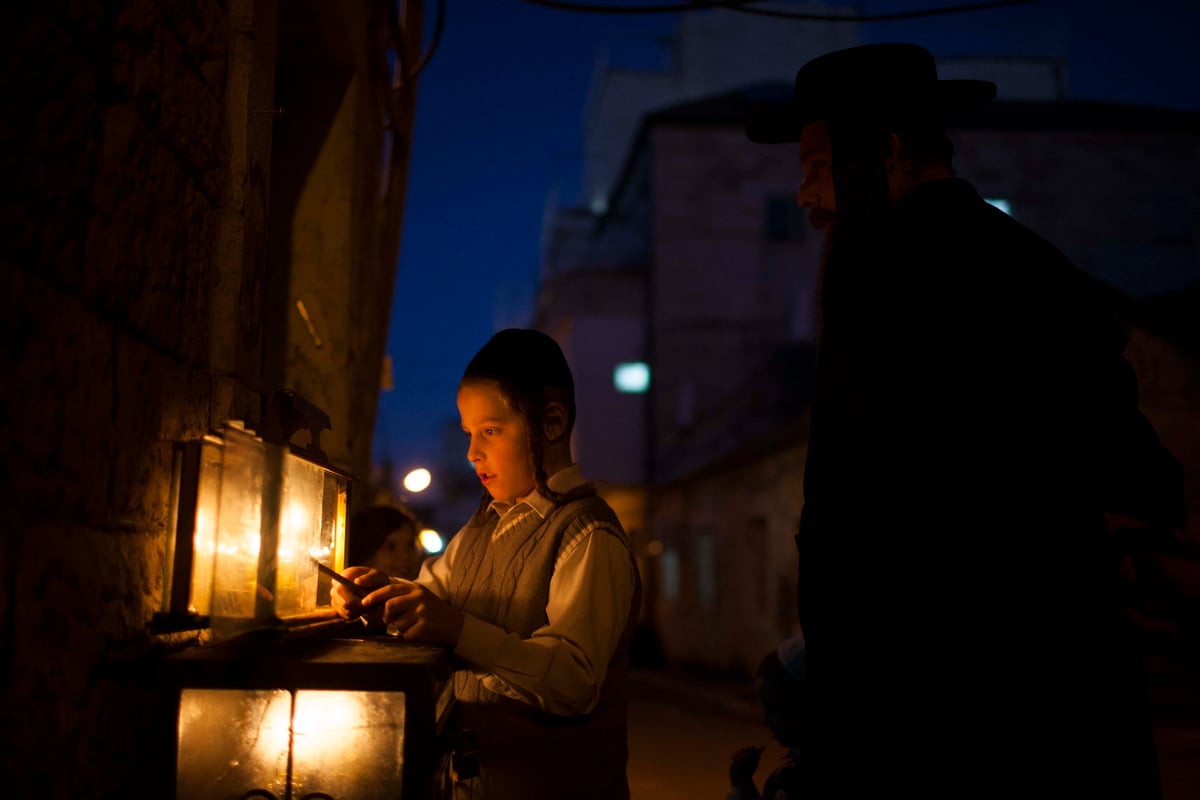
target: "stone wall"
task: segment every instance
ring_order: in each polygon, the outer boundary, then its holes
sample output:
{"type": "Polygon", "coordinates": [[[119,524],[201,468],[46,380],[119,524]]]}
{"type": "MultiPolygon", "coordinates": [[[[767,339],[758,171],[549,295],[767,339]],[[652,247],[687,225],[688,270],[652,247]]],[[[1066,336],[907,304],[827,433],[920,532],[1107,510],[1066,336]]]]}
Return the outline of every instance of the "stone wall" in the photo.
{"type": "MultiPolygon", "coordinates": [[[[5,191],[0,212],[0,323],[4,334],[0,448],[6,460],[2,497],[7,516],[0,553],[0,662],[5,692],[0,770],[10,796],[58,798],[160,797],[169,795],[174,708],[156,680],[156,659],[203,634],[155,635],[150,625],[162,592],[172,443],[201,435],[233,419],[259,430],[266,402],[288,353],[286,328],[269,302],[289,295],[290,266],[272,259],[268,230],[290,225],[271,210],[272,174],[278,122],[276,90],[281,14],[275,0],[133,0],[123,3],[50,3],[10,20],[5,32],[6,105],[0,153],[5,191]]],[[[396,215],[378,215],[381,152],[377,111],[372,113],[375,147],[345,167],[354,196],[340,201],[343,220],[358,213],[391,220],[395,231],[351,229],[342,250],[361,265],[353,291],[373,299],[367,310],[342,296],[331,298],[331,327],[345,330],[352,310],[358,314],[354,354],[325,367],[325,382],[336,383],[331,451],[361,469],[367,465],[395,260],[396,215]]],[[[337,38],[338,68],[365,74],[369,34],[363,8],[322,5],[341,24],[309,23],[337,38]]],[[[349,78],[357,93],[338,105],[364,109],[378,87],[349,78]]],[[[322,215],[313,212],[305,224],[320,227],[322,215]]]]}
{"type": "Polygon", "coordinates": [[[654,532],[663,546],[645,565],[647,582],[655,585],[657,606],[653,611],[664,650],[670,660],[745,675],[752,675],[763,655],[783,639],[796,632],[796,551],[794,539],[803,503],[801,480],[806,452],[806,416],[773,433],[769,447],[757,450],[750,444],[733,457],[685,481],[659,488],[654,494],[654,532]]]}
{"type": "Polygon", "coordinates": [[[247,107],[256,99],[269,105],[273,10],[261,2],[142,2],[76,5],[29,15],[22,22],[6,58],[25,77],[7,111],[6,181],[16,194],[4,202],[3,304],[7,340],[4,443],[8,521],[3,550],[3,659],[6,713],[2,771],[14,796],[109,797],[138,791],[161,797],[163,709],[148,666],[164,644],[147,631],[161,592],[172,440],[200,435],[226,417],[257,423],[261,402],[261,299],[270,127],[249,122],[247,107]]]}

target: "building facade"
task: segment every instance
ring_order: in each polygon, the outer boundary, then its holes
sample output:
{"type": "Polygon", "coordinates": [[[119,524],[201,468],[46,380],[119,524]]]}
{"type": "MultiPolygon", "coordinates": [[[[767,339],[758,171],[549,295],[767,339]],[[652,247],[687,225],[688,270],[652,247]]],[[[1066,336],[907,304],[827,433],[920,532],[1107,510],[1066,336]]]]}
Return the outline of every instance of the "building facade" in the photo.
{"type": "MultiPolygon", "coordinates": [[[[811,390],[821,243],[793,202],[799,174],[794,145],[752,146],[740,130],[751,103],[788,97],[791,86],[758,84],[646,113],[603,214],[565,210],[548,230],[540,323],[569,344],[598,306],[572,295],[564,286],[585,273],[589,297],[601,297],[606,273],[622,293],[641,280],[643,294],[619,313],[627,341],[638,340],[652,379],[642,402],[643,424],[578,431],[578,451],[587,454],[600,436],[610,448],[615,438],[644,465],[644,517],[634,524],[653,605],[646,611],[671,659],[749,673],[772,644],[795,630],[795,533],[800,511],[806,431],[805,414],[811,390]]],[[[1143,385],[1142,407],[1186,469],[1190,517],[1186,536],[1200,544],[1197,448],[1196,352],[1178,327],[1154,330],[1163,298],[1193,296],[1200,279],[1200,114],[1070,101],[1061,95],[1061,65],[1021,70],[1020,92],[1001,97],[986,110],[950,120],[958,172],[987,198],[1057,245],[1082,269],[1120,296],[1130,330],[1130,355],[1143,385]]],[[[602,419],[618,395],[602,374],[626,354],[604,351],[605,338],[595,338],[586,358],[600,360],[587,416],[602,419]]]]}

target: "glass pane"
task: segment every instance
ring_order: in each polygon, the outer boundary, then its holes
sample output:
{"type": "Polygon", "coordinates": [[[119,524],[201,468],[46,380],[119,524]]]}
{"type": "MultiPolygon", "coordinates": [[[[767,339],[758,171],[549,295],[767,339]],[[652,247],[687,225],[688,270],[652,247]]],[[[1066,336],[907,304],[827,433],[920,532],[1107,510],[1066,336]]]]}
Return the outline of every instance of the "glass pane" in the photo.
{"type": "Polygon", "coordinates": [[[335,569],[344,569],[344,552],[347,518],[348,494],[348,480],[334,473],[326,473],[325,485],[322,538],[323,550],[331,554],[335,559],[335,569]]]}
{"type": "MultiPolygon", "coordinates": [[[[345,555],[346,515],[348,499],[348,485],[346,479],[333,472],[327,472],[324,477],[324,488],[319,552],[313,555],[321,562],[339,572],[345,567],[345,555]]],[[[329,605],[332,582],[328,577],[318,574],[317,592],[315,602],[317,607],[329,605]]]]}
{"type": "Polygon", "coordinates": [[[179,719],[179,746],[177,758],[177,799],[182,800],[237,800],[255,789],[271,791],[276,797],[284,797],[286,792],[291,708],[291,693],[285,690],[184,689],[181,697],[179,719]]]}
{"type": "Polygon", "coordinates": [[[264,446],[260,439],[228,427],[225,431],[223,470],[221,482],[217,550],[211,614],[218,617],[254,617],[262,509],[262,489],[264,470],[264,446]]]}
{"type": "MultiPolygon", "coordinates": [[[[324,488],[320,505],[320,528],[317,543],[310,551],[312,557],[331,569],[341,572],[346,564],[346,509],[348,497],[348,481],[340,475],[326,471],[323,478],[324,488]]],[[[332,587],[332,580],[317,572],[317,594],[310,597],[315,607],[329,606],[329,591],[332,587]]]]}
{"type": "Polygon", "coordinates": [[[395,800],[402,796],[405,695],[401,692],[357,692],[301,690],[296,693],[293,757],[293,793],[298,798],[313,792],[322,792],[341,800],[395,800]]]}
{"type": "MultiPolygon", "coordinates": [[[[349,482],[341,476],[330,472],[325,478],[325,516],[322,522],[327,530],[322,530],[322,540],[330,549],[334,562],[331,566],[339,572],[346,569],[346,510],[349,503],[349,482]]],[[[324,602],[328,602],[327,596],[324,602]]]]}
{"type": "Polygon", "coordinates": [[[206,616],[210,613],[216,561],[217,541],[218,505],[222,471],[222,446],[215,442],[205,440],[201,446],[198,479],[196,516],[193,543],[193,568],[191,580],[191,600],[188,611],[206,616]]]}
{"type": "Polygon", "coordinates": [[[327,561],[329,552],[323,551],[322,538],[323,497],[325,469],[289,453],[284,462],[280,516],[279,543],[277,554],[276,592],[275,609],[281,617],[313,610],[316,606],[318,573],[311,559],[315,557],[327,561]]]}

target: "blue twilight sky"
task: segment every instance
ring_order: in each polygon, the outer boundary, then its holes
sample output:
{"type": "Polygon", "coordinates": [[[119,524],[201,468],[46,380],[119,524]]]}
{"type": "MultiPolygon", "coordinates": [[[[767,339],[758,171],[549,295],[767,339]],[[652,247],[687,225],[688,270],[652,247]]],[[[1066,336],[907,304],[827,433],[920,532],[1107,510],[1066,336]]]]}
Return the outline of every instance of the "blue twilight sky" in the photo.
{"type": "MultiPolygon", "coordinates": [[[[607,46],[615,64],[654,69],[666,64],[659,41],[671,33],[679,13],[600,14],[557,10],[521,0],[425,0],[428,40],[440,1],[446,3],[444,27],[438,47],[420,78],[412,156],[388,348],[393,364],[394,388],[380,396],[373,450],[375,463],[390,460],[401,474],[412,466],[437,464],[446,425],[458,423],[454,397],[460,373],[474,352],[500,327],[526,324],[538,263],[541,226],[548,195],[553,189],[569,200],[577,193],[582,167],[582,115],[599,50],[607,46]]],[[[1194,36],[1200,29],[1200,0],[1039,0],[1006,7],[904,21],[860,23],[863,41],[908,40],[924,44],[938,56],[985,55],[1055,56],[1068,58],[1071,96],[1200,110],[1200,51],[1194,36]]],[[[968,4],[978,0],[866,0],[848,4],[864,16],[968,4]]],[[[675,4],[681,0],[567,0],[590,5],[643,6],[675,4]]],[[[773,2],[766,7],[788,9],[788,2],[773,2]]]]}

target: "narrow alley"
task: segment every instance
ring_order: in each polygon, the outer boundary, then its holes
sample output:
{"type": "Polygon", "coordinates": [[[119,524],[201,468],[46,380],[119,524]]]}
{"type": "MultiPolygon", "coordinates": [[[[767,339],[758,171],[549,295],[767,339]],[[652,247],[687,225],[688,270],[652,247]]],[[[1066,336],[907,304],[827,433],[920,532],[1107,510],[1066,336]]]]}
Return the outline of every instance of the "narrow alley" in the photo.
{"type": "MultiPolygon", "coordinates": [[[[753,684],[748,680],[702,676],[679,670],[632,670],[630,678],[629,776],[632,800],[724,800],[729,788],[728,769],[732,752],[751,743],[765,747],[755,779],[758,786],[783,757],[784,750],[765,729],[753,684]]],[[[1200,795],[1200,689],[1191,676],[1187,680],[1159,679],[1152,695],[1155,704],[1156,732],[1165,800],[1193,800],[1200,795]]]]}

